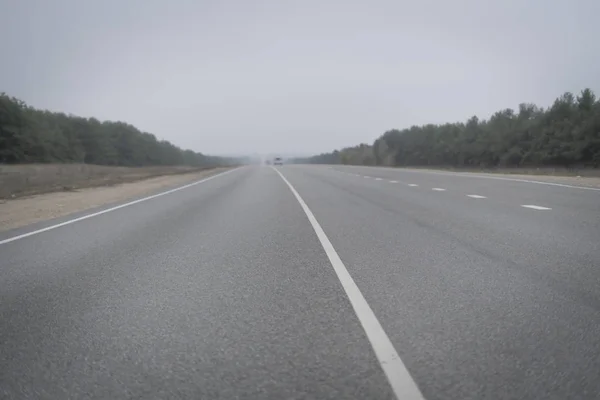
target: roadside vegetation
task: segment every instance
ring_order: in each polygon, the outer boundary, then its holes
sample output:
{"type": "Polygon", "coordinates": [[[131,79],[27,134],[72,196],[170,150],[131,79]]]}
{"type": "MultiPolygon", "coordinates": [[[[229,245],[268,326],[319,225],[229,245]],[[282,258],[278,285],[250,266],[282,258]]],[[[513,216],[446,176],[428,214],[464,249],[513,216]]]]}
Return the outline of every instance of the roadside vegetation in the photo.
{"type": "Polygon", "coordinates": [[[165,140],[161,140],[151,133],[143,132],[131,125],[123,122],[101,121],[94,118],[86,118],[38,109],[29,106],[19,99],[0,93],[0,164],[61,163],[76,163],[113,166],[138,167],[145,166],[216,166],[230,164],[232,160],[205,155],[191,150],[184,150],[165,140]]]}
{"type": "Polygon", "coordinates": [[[94,118],[87,118],[36,109],[13,97],[0,92],[0,200],[56,191],[69,191],[98,186],[104,186],[137,181],[165,175],[178,175],[192,173],[211,168],[237,165],[245,160],[211,156],[189,150],[182,149],[165,140],[161,140],[151,133],[143,132],[131,125],[123,122],[100,121],[94,118]]]}
{"type": "Polygon", "coordinates": [[[516,168],[552,168],[579,169],[600,167],[600,102],[590,89],[585,89],[577,97],[568,92],[558,98],[549,108],[544,109],[533,104],[520,104],[518,110],[507,109],[496,112],[487,120],[482,120],[475,116],[464,122],[415,126],[401,130],[393,129],[386,132],[371,144],[366,143],[296,161],[321,164],[375,165],[385,166],[475,169],[516,168]]]}
{"type": "Polygon", "coordinates": [[[34,164],[0,165],[0,199],[8,199],[44,193],[60,191],[74,191],[91,187],[110,186],[139,181],[162,176],[196,174],[214,167],[171,166],[125,167],[105,166],[69,163],[71,164],[34,164]]]}

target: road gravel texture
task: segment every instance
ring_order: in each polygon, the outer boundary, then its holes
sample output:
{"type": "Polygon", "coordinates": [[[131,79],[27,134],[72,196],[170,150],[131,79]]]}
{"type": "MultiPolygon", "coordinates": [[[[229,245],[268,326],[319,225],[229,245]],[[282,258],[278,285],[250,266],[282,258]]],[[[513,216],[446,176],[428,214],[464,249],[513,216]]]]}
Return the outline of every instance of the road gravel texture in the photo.
{"type": "MultiPolygon", "coordinates": [[[[359,315],[353,307],[319,239],[294,194],[271,166],[246,166],[186,188],[103,213],[110,205],[94,208],[96,216],[69,223],[89,210],[0,233],[0,399],[397,399],[359,315]]],[[[362,167],[286,165],[278,168],[309,207],[390,340],[425,399],[600,399],[600,191],[519,181],[466,177],[459,174],[362,167]]]]}

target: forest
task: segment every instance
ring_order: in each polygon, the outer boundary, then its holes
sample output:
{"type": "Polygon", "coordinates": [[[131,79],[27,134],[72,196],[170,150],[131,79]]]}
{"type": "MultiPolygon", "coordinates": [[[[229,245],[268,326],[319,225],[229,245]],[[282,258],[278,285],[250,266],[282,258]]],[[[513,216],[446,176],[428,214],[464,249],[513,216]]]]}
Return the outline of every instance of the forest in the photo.
{"type": "Polygon", "coordinates": [[[585,89],[577,96],[567,92],[555,100],[549,108],[544,109],[533,104],[521,103],[518,110],[506,109],[496,112],[486,121],[474,116],[463,122],[434,125],[414,126],[401,130],[393,129],[386,132],[370,144],[362,144],[333,151],[297,161],[310,163],[397,166],[422,166],[464,168],[535,167],[600,168],[600,103],[591,89],[585,89]]]}
{"type": "Polygon", "coordinates": [[[151,133],[143,132],[131,125],[123,122],[100,121],[94,118],[87,118],[36,109],[20,100],[0,92],[0,164],[45,163],[80,163],[101,165],[134,167],[143,166],[172,166],[176,165],[201,166],[214,166],[228,164],[231,160],[219,157],[205,155],[191,150],[184,150],[165,140],[161,140],[151,133]]]}

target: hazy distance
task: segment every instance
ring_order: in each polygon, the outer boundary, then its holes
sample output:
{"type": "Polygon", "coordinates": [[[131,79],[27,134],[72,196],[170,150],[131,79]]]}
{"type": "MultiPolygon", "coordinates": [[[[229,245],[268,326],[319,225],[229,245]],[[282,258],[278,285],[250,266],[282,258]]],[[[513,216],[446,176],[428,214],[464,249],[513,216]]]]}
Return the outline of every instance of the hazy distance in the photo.
{"type": "Polygon", "coordinates": [[[484,118],[497,110],[529,101],[545,107],[565,91],[577,92],[586,87],[600,89],[600,46],[596,39],[600,4],[597,0],[545,1],[449,1],[441,0],[413,1],[190,1],[107,0],[87,3],[80,0],[0,0],[1,37],[0,89],[36,107],[102,119],[125,121],[185,148],[212,154],[260,154],[306,155],[371,141],[387,130],[416,124],[451,122],[477,115],[484,118]]]}

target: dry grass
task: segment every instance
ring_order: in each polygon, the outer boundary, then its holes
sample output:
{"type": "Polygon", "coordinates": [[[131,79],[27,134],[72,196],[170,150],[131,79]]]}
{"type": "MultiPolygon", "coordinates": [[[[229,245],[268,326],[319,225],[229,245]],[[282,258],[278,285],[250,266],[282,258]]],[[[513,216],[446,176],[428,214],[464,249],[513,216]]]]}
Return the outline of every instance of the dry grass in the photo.
{"type": "Polygon", "coordinates": [[[202,170],[210,168],[199,168],[178,166],[164,167],[141,167],[137,168],[119,167],[78,164],[29,164],[27,165],[0,165],[0,198],[12,198],[44,193],[62,191],[70,191],[85,188],[105,186],[137,181],[165,175],[183,174],[202,170]]]}
{"type": "Polygon", "coordinates": [[[68,215],[101,206],[130,200],[189,183],[227,170],[229,168],[214,168],[190,173],[179,173],[149,178],[117,185],[91,187],[73,191],[59,191],[0,201],[0,231],[26,226],[38,222],[68,215]]]}

